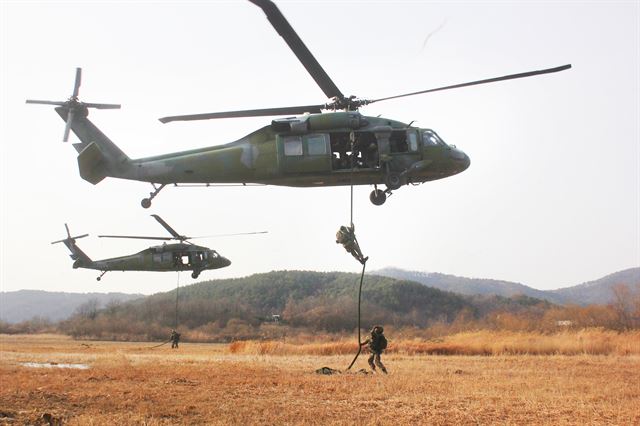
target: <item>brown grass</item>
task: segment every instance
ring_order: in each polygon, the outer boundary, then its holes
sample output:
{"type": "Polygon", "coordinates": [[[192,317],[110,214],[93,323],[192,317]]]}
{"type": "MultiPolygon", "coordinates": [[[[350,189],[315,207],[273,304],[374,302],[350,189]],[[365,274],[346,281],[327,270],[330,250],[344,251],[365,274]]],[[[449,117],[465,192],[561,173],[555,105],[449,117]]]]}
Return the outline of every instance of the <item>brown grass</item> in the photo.
{"type": "MultiPolygon", "coordinates": [[[[386,352],[392,354],[416,355],[420,354],[441,355],[640,355],[640,330],[622,333],[603,329],[585,329],[585,330],[548,334],[533,332],[486,331],[466,332],[432,340],[412,339],[391,340],[386,352]]],[[[278,341],[239,341],[229,344],[230,353],[261,355],[345,355],[357,351],[357,343],[352,339],[343,339],[338,341],[325,343],[297,344],[278,341]]]]}
{"type": "MultiPolygon", "coordinates": [[[[640,355],[588,355],[585,350],[574,356],[536,356],[514,355],[478,356],[435,356],[419,353],[423,348],[412,349],[403,342],[382,358],[391,372],[388,376],[347,373],[331,376],[316,375],[313,371],[323,365],[343,370],[351,360],[354,343],[340,342],[329,345],[294,345],[277,342],[239,342],[228,345],[202,344],[182,344],[179,350],[171,350],[167,345],[153,349],[149,343],[80,342],[59,336],[0,336],[0,424],[38,424],[44,418],[63,421],[68,425],[146,424],[465,424],[640,424],[640,413],[636,405],[640,395],[640,355]],[[88,363],[90,370],[39,369],[24,367],[21,362],[88,363]],[[320,351],[339,352],[351,348],[343,355],[315,355],[320,351]],[[282,352],[293,348],[299,352],[287,355],[282,352]]],[[[507,334],[493,346],[486,340],[497,336],[472,333],[453,336],[451,342],[413,342],[417,344],[485,344],[492,351],[504,347],[542,348],[547,351],[548,346],[575,348],[580,336],[552,335],[547,342],[537,335],[525,346],[526,335],[507,334]]],[[[582,334],[582,342],[599,353],[605,348],[625,348],[619,339],[628,338],[633,351],[638,338],[637,334],[608,336],[597,331],[589,331],[582,334]]],[[[360,357],[355,369],[367,367],[365,357],[360,357]]]]}

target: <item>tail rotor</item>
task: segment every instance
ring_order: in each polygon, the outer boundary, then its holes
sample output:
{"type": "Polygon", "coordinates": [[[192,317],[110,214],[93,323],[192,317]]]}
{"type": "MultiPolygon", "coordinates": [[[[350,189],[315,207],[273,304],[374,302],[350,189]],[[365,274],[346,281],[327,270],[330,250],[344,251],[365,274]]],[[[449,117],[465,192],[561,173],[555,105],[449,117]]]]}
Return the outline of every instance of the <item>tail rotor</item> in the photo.
{"type": "Polygon", "coordinates": [[[79,101],[78,96],[81,83],[82,68],[76,68],[76,73],[73,91],[71,97],[66,101],[31,100],[26,100],[26,103],[33,104],[54,105],[63,108],[67,110],[67,117],[63,137],[63,142],[67,142],[75,118],[78,114],[86,116],[88,113],[88,108],[105,109],[118,109],[122,106],[118,104],[86,103],[79,101]]]}

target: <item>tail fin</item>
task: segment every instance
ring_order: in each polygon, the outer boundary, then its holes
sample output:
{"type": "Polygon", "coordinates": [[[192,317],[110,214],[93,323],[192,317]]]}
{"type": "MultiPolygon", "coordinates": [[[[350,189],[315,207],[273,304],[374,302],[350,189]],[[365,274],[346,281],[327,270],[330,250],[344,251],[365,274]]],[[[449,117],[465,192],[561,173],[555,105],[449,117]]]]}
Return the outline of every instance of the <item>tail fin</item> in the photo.
{"type": "Polygon", "coordinates": [[[64,243],[71,252],[70,257],[75,261],[73,266],[74,268],[83,267],[89,266],[93,261],[75,244],[76,239],[82,238],[88,236],[88,234],[85,234],[78,236],[71,237],[68,226],[65,222],[65,226],[67,234],[67,238],[65,239],[52,242],[51,244],[64,243]]]}
{"type": "MultiPolygon", "coordinates": [[[[76,114],[71,124],[71,129],[81,142],[72,144],[78,153],[78,161],[79,171],[82,178],[95,185],[108,176],[116,177],[129,167],[129,157],[87,118],[88,113],[85,109],[82,114],[76,114]]],[[[67,121],[69,110],[63,106],[54,109],[63,120],[67,121]]]]}

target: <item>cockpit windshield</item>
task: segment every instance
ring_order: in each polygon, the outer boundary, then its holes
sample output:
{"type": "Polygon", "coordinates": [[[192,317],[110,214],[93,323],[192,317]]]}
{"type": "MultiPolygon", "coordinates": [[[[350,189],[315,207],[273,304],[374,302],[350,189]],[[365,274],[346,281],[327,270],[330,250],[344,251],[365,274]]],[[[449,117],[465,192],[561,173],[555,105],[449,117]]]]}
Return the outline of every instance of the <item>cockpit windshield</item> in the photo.
{"type": "Polygon", "coordinates": [[[423,143],[424,147],[441,145],[446,146],[446,143],[433,131],[429,129],[424,129],[423,132],[423,143]]]}

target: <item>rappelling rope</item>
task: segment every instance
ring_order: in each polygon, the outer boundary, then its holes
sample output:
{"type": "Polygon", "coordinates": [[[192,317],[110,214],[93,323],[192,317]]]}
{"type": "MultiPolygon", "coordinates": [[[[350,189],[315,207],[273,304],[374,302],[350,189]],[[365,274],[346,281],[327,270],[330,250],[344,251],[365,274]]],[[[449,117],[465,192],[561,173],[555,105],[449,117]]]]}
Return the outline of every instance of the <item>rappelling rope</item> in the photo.
{"type": "Polygon", "coordinates": [[[351,153],[351,161],[350,184],[350,225],[353,229],[353,182],[354,162],[354,158],[355,154],[354,149],[355,135],[354,131],[350,131],[351,153]]]}
{"type": "Polygon", "coordinates": [[[358,336],[357,338],[358,342],[358,349],[356,354],[350,365],[347,368],[349,371],[354,364],[362,350],[361,337],[361,294],[362,290],[363,278],[365,273],[366,265],[366,260],[363,265],[362,272],[360,279],[358,294],[358,322],[357,320],[358,336]]]}
{"type": "Polygon", "coordinates": [[[174,330],[177,330],[178,326],[178,297],[180,278],[180,271],[178,271],[177,276],[176,296],[175,307],[175,323],[174,330]]]}
{"type": "MultiPolygon", "coordinates": [[[[178,326],[178,297],[180,278],[180,271],[178,271],[177,278],[176,294],[175,307],[175,313],[174,330],[177,330],[178,326]]],[[[172,341],[170,339],[162,343],[148,348],[149,349],[153,349],[164,345],[172,341]]]]}
{"type": "MultiPolygon", "coordinates": [[[[366,266],[366,259],[363,264],[358,293],[358,310],[357,321],[358,337],[357,335],[358,348],[357,352],[351,363],[347,368],[349,371],[354,364],[362,350],[361,341],[361,297],[362,287],[366,266]]],[[[354,229],[353,218],[353,184],[354,162],[355,152],[354,150],[355,134],[352,130],[350,134],[351,150],[351,162],[350,185],[350,225],[352,229],[354,229]]],[[[354,232],[354,241],[358,244],[357,240],[354,232]]]]}

